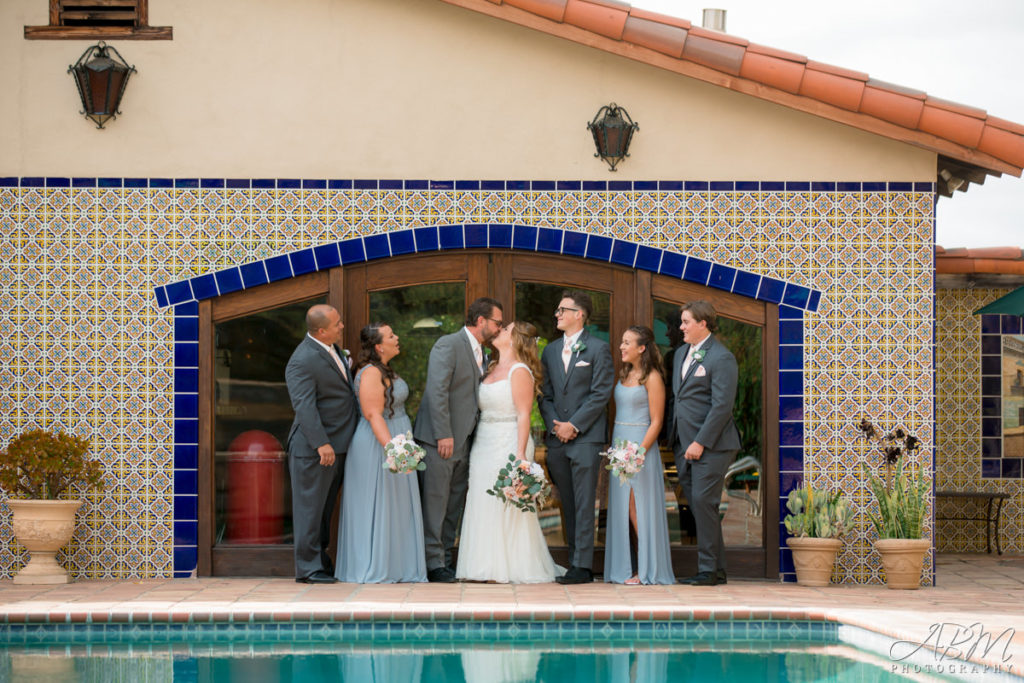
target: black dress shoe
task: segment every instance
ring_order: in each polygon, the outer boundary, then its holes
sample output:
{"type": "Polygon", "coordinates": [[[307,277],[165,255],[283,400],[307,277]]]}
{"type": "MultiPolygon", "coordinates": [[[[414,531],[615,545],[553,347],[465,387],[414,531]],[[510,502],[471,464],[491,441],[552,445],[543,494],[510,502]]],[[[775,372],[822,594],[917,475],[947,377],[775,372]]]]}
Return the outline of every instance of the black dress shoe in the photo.
{"type": "Polygon", "coordinates": [[[587,568],[572,566],[562,577],[556,577],[556,582],[563,585],[589,583],[593,582],[593,574],[591,570],[587,568]]]}
{"type": "Polygon", "coordinates": [[[705,586],[711,586],[718,585],[720,582],[718,578],[717,572],[699,572],[698,574],[680,580],[679,583],[686,585],[705,586]]]}
{"type": "Polygon", "coordinates": [[[722,569],[718,569],[716,573],[717,582],[719,585],[728,584],[726,571],[722,569]]]}
{"type": "Polygon", "coordinates": [[[429,582],[450,583],[454,583],[456,580],[454,571],[447,567],[441,567],[433,569],[427,571],[427,578],[429,582]]]}
{"type": "Polygon", "coordinates": [[[323,571],[317,571],[306,577],[296,578],[296,582],[310,584],[329,584],[336,583],[337,579],[333,576],[323,571]]]}

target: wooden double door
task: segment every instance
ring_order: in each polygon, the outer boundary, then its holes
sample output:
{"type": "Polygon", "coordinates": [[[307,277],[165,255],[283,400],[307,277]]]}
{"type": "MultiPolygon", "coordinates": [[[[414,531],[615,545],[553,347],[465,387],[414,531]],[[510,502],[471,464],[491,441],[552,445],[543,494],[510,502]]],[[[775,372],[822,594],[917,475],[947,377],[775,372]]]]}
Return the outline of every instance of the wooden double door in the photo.
{"type": "MultiPolygon", "coordinates": [[[[618,266],[562,256],[479,250],[431,255],[413,255],[315,273],[200,303],[199,575],[293,575],[290,539],[290,491],[285,460],[252,462],[238,456],[236,444],[256,438],[284,444],[292,414],[283,379],[284,363],[304,333],[302,315],[311,303],[326,301],[342,311],[346,349],[359,349],[359,330],[370,322],[388,322],[401,337],[402,353],[395,361],[396,369],[411,385],[410,413],[416,410],[430,347],[439,335],[461,328],[467,304],[479,296],[492,296],[503,303],[505,320],[522,319],[537,325],[542,340],[555,338],[554,311],[565,288],[589,291],[596,305],[589,329],[609,341],[618,367],[617,346],[623,330],[634,324],[648,325],[663,337],[673,332],[670,317],[682,301],[708,299],[728,322],[755,334],[749,353],[757,353],[759,408],[756,421],[760,465],[748,511],[745,534],[726,546],[731,575],[774,578],[778,573],[778,467],[777,312],[774,306],[683,281],[618,266]]],[[[696,547],[685,532],[685,520],[673,508],[674,468],[666,455],[666,501],[673,530],[672,558],[677,576],[695,572],[696,547]]],[[[566,565],[568,558],[556,512],[550,510],[542,521],[555,561],[566,565]]],[[[594,568],[603,566],[600,518],[594,568]]]]}

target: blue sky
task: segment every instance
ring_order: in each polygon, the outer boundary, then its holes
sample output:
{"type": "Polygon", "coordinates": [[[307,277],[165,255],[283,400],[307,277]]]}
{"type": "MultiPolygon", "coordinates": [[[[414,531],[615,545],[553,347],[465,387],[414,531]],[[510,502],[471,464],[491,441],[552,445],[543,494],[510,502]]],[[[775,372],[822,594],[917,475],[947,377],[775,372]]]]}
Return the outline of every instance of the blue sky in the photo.
{"type": "MultiPolygon", "coordinates": [[[[981,108],[996,116],[1024,124],[1024,80],[1020,48],[1024,43],[1024,0],[983,0],[973,3],[949,0],[859,0],[855,2],[833,2],[818,0],[729,0],[703,3],[679,0],[630,0],[633,5],[691,20],[699,26],[704,6],[727,9],[727,32],[758,43],[802,54],[808,58],[869,73],[872,77],[925,91],[932,95],[981,108]]],[[[1006,175],[1000,178],[989,177],[983,186],[972,185],[966,193],[957,192],[953,198],[940,198],[937,211],[937,243],[945,247],[1024,246],[1024,179],[1006,175]]]]}

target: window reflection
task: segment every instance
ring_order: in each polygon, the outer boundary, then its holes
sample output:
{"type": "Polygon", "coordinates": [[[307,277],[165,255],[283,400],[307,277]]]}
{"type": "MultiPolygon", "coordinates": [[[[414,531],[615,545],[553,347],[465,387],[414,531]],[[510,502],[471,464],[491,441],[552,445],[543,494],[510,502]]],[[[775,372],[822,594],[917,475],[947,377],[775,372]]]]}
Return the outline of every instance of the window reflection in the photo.
{"type": "Polygon", "coordinates": [[[1003,457],[1018,458],[1024,456],[1024,336],[1016,335],[1002,335],[1002,360],[1003,394],[1002,401],[1003,457]]]}
{"type": "Polygon", "coordinates": [[[215,324],[214,346],[215,412],[214,420],[216,544],[287,544],[292,540],[290,486],[285,449],[287,436],[294,416],[284,377],[288,359],[305,334],[305,313],[311,304],[327,302],[324,296],[215,324]]]}
{"type": "Polygon", "coordinates": [[[437,339],[443,335],[457,331],[464,325],[466,309],[466,285],[462,282],[417,285],[369,292],[369,322],[382,322],[388,324],[399,337],[400,353],[391,363],[392,368],[409,384],[410,395],[406,403],[407,412],[414,423],[425,384],[429,353],[437,339]]]}

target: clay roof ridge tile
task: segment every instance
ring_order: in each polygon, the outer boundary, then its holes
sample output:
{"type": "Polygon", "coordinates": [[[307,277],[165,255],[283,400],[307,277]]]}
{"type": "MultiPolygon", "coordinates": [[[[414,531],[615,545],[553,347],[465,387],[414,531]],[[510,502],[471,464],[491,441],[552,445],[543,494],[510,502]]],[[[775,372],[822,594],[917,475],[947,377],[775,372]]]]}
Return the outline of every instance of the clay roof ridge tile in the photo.
{"type": "Polygon", "coordinates": [[[688,20],[654,12],[633,6],[629,11],[631,16],[637,18],[655,22],[687,30],[691,29],[692,23],[688,20]]]}
{"type": "Polygon", "coordinates": [[[1024,135],[1024,125],[994,116],[990,114],[986,118],[986,124],[1005,131],[1021,135],[1024,135]]]}
{"type": "Polygon", "coordinates": [[[866,83],[866,86],[884,90],[908,97],[924,101],[928,96],[926,92],[874,78],[869,77],[866,83]]]}
{"type": "Polygon", "coordinates": [[[805,66],[809,69],[864,82],[868,81],[870,78],[869,74],[825,63],[812,60],[808,60],[805,66]]]}
{"type": "Polygon", "coordinates": [[[747,51],[771,57],[805,64],[808,63],[808,58],[805,56],[775,48],[754,43],[747,44],[747,51]]]}
{"type": "Polygon", "coordinates": [[[749,40],[741,37],[719,31],[693,25],[691,25],[690,32],[691,35],[745,47],[749,45],[749,40]]]}
{"type": "Polygon", "coordinates": [[[926,105],[933,106],[948,111],[983,120],[988,116],[985,110],[949,100],[928,95],[926,99],[926,105]]]}
{"type": "Polygon", "coordinates": [[[567,0],[562,22],[617,40],[622,39],[629,6],[623,3],[612,2],[608,0],[567,0]]]}

